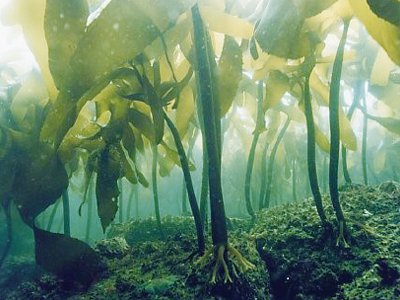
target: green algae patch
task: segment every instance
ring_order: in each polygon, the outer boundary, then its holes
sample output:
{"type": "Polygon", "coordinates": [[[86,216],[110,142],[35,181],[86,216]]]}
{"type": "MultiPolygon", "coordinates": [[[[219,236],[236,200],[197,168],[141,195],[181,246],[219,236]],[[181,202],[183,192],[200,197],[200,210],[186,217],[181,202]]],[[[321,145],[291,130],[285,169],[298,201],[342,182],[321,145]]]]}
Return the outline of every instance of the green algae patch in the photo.
{"type": "MultiPolygon", "coordinates": [[[[94,284],[88,292],[80,294],[63,289],[63,282],[48,273],[34,280],[26,279],[12,291],[7,290],[7,295],[0,295],[5,299],[21,299],[33,293],[37,299],[51,296],[55,299],[236,299],[397,299],[400,294],[399,276],[400,264],[400,212],[398,208],[400,203],[400,185],[393,182],[386,182],[376,187],[355,185],[343,187],[340,192],[340,200],[348,222],[351,248],[336,247],[337,226],[332,226],[329,231],[323,229],[311,198],[289,205],[269,208],[258,213],[254,228],[248,232],[250,220],[232,219],[228,222],[230,227],[230,244],[244,254],[249,261],[255,265],[255,269],[241,273],[233,260],[227,264],[233,281],[225,283],[221,280],[210,282],[210,270],[214,265],[212,260],[207,261],[204,269],[194,264],[198,257],[191,258],[191,254],[196,250],[196,237],[192,217],[167,217],[163,219],[166,234],[165,239],[150,238],[157,227],[155,219],[135,220],[111,226],[108,235],[109,242],[102,241],[103,247],[112,246],[115,239],[126,239],[128,246],[123,255],[109,255],[108,249],[103,249],[102,256],[108,266],[108,277],[94,284]]],[[[323,200],[328,220],[334,225],[335,215],[325,194],[323,200]]],[[[215,275],[223,278],[223,271],[215,275]]],[[[208,238],[211,233],[206,231],[208,238]]]]}

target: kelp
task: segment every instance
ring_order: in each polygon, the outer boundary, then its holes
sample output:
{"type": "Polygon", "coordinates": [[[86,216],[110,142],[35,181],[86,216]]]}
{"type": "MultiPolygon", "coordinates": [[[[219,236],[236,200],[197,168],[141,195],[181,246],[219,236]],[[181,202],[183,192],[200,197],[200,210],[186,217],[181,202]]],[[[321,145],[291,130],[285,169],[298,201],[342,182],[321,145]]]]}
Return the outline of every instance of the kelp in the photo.
{"type": "Polygon", "coordinates": [[[72,72],[70,64],[70,59],[74,54],[79,42],[84,35],[89,11],[87,0],[73,0],[69,1],[55,0],[46,0],[46,6],[44,20],[45,37],[48,45],[49,59],[49,68],[58,90],[62,89],[67,84],[65,76],[66,72],[72,72]]]}
{"type": "Polygon", "coordinates": [[[203,222],[201,217],[199,208],[194,191],[188,163],[186,156],[178,131],[172,122],[164,112],[164,116],[165,120],[173,135],[177,150],[178,151],[183,173],[184,175],[184,179],[191,209],[194,217],[197,235],[198,243],[198,251],[200,254],[204,254],[205,248],[205,242],[204,235],[203,222]]]}
{"type": "Polygon", "coordinates": [[[221,182],[221,144],[220,109],[217,101],[215,79],[215,63],[209,37],[196,4],[191,10],[193,19],[194,37],[194,44],[196,56],[196,75],[199,86],[200,106],[202,111],[203,125],[202,129],[205,133],[205,147],[207,148],[209,185],[211,217],[211,230],[213,243],[213,247],[206,252],[199,261],[200,265],[204,266],[209,255],[214,252],[216,261],[213,270],[211,282],[215,282],[217,274],[222,264],[224,275],[224,282],[232,281],[228,267],[226,263],[226,252],[230,252],[238,259],[240,269],[244,270],[255,267],[243,257],[238,251],[228,244],[228,239],[223,198],[221,182]]]}
{"type": "MultiPolygon", "coordinates": [[[[364,82],[363,80],[358,80],[355,87],[354,88],[353,97],[353,101],[348,111],[347,116],[348,119],[351,120],[360,98],[361,92],[363,87],[362,86],[364,82]]],[[[346,184],[351,185],[352,181],[347,167],[347,152],[346,148],[342,145],[341,147],[342,155],[342,163],[343,173],[346,183],[346,184]]]]}
{"type": "MultiPolygon", "coordinates": [[[[367,160],[367,148],[368,128],[368,120],[367,115],[364,115],[363,120],[363,125],[362,144],[362,151],[361,156],[363,174],[363,178],[364,184],[368,185],[368,179],[367,160]]],[[[365,93],[362,93],[362,98],[363,104],[366,110],[366,97],[365,93]]]]}
{"type": "Polygon", "coordinates": [[[218,100],[220,107],[220,113],[221,117],[225,116],[225,115],[231,106],[235,96],[240,81],[242,77],[242,55],[241,50],[238,44],[235,39],[227,35],[226,35],[224,40],[224,44],[221,56],[218,65],[217,73],[219,85],[218,88],[218,100]]]}
{"type": "Polygon", "coordinates": [[[278,134],[277,138],[273,147],[270,154],[268,164],[268,171],[266,189],[263,201],[263,205],[262,208],[269,208],[270,206],[270,198],[272,186],[273,173],[273,169],[275,161],[275,159],[278,149],[279,145],[282,140],[284,135],[290,124],[291,120],[289,116],[287,116],[286,120],[278,134]]]}
{"type": "Polygon", "coordinates": [[[344,27],[336,55],[333,67],[330,92],[329,101],[329,115],[331,139],[329,173],[329,182],[331,199],[339,225],[339,236],[337,240],[337,245],[343,241],[344,245],[348,247],[345,235],[347,232],[345,220],[339,201],[338,184],[338,172],[340,135],[339,114],[339,101],[340,81],[342,68],[344,48],[346,41],[347,33],[351,19],[344,19],[344,27]]]}
{"type": "Polygon", "coordinates": [[[118,207],[118,199],[119,191],[117,181],[120,175],[119,153],[115,147],[110,145],[99,154],[98,163],[98,173],[96,185],[96,193],[98,213],[104,233],[110,223],[114,220],[118,207]]]}
{"type": "Polygon", "coordinates": [[[383,1],[387,3],[378,4],[379,1],[355,0],[348,0],[356,16],[362,21],[369,33],[385,50],[392,61],[398,65],[400,65],[400,51],[398,46],[396,46],[400,41],[400,34],[399,27],[389,22],[384,18],[380,17],[385,15],[388,20],[398,22],[398,20],[391,18],[392,14],[395,16],[399,6],[398,1],[383,1]],[[374,13],[378,12],[379,16],[374,13]]]}
{"type": "MultiPolygon", "coordinates": [[[[337,181],[336,150],[341,140],[344,151],[357,149],[356,136],[338,101],[343,49],[339,48],[330,85],[327,76],[331,58],[322,56],[323,42],[329,33],[336,34],[337,20],[356,15],[394,63],[399,64],[399,49],[398,0],[284,1],[271,1],[259,4],[255,1],[242,9],[239,3],[207,2],[194,6],[194,0],[158,1],[113,0],[94,18],[88,19],[88,3],[84,0],[41,0],[34,4],[16,0],[9,3],[10,9],[1,17],[5,24],[21,24],[28,45],[31,49],[41,70],[43,80],[31,73],[10,105],[2,107],[1,115],[5,117],[0,127],[1,201],[6,210],[12,198],[25,222],[35,230],[38,263],[62,277],[69,277],[74,271],[79,274],[74,281],[81,281],[86,287],[94,278],[94,272],[84,263],[98,263],[90,248],[65,235],[49,233],[35,226],[35,218],[51,205],[57,206],[56,202],[67,190],[72,174],[86,174],[82,182],[84,194],[90,189],[90,178],[96,177],[97,208],[103,230],[114,220],[118,205],[118,182],[124,177],[132,184],[149,185],[136,160],[137,149],[143,154],[152,145],[154,155],[158,155],[159,174],[166,177],[176,165],[181,166],[187,179],[195,166],[182,156],[183,150],[175,140],[178,151],[171,148],[171,134],[164,131],[166,112],[179,132],[172,135],[183,139],[192,125],[202,128],[203,139],[203,171],[200,207],[201,222],[206,222],[207,193],[210,189],[211,227],[214,246],[200,259],[202,264],[214,250],[216,262],[211,280],[216,280],[221,265],[224,269],[224,281],[231,281],[226,254],[231,253],[238,259],[241,269],[253,268],[228,242],[221,182],[222,141],[221,118],[227,114],[226,122],[234,125],[244,141],[248,140],[245,124],[229,115],[243,98],[255,93],[246,89],[258,80],[266,83],[263,111],[269,120],[263,152],[263,173],[265,169],[268,147],[280,125],[279,114],[283,112],[301,124],[305,123],[293,98],[285,104],[281,100],[286,93],[299,100],[298,72],[306,57],[314,56],[317,64],[310,76],[310,88],[320,106],[331,105],[332,120],[338,121],[332,129],[330,144],[322,127],[314,124],[315,142],[322,150],[331,155],[332,162],[331,181],[337,181]],[[64,251],[65,259],[52,252],[62,246],[81,249],[86,259],[64,251]],[[91,164],[90,170],[78,169],[91,164]],[[50,260],[54,260],[58,266],[51,266],[50,260]],[[78,159],[82,166],[76,167],[78,159]]],[[[379,80],[387,98],[394,96],[396,78],[388,68],[379,80]]],[[[365,114],[396,134],[400,132],[396,116],[387,118],[365,114]]],[[[341,234],[346,228],[337,203],[337,191],[332,196],[341,234]]],[[[249,166],[254,164],[250,157],[255,155],[256,130],[248,162],[249,166]]],[[[270,154],[269,171],[272,175],[274,158],[277,148],[270,154]]],[[[269,181],[261,186],[270,194],[272,177],[268,174],[269,181]]],[[[266,195],[260,190],[259,208],[263,208],[266,195]]],[[[293,188],[295,188],[295,161],[293,156],[292,167],[293,188]]],[[[286,178],[290,177],[290,165],[286,158],[286,178]]],[[[256,108],[247,99],[243,109],[256,108]]],[[[153,185],[157,175],[153,156],[153,185]]],[[[123,212],[120,204],[120,217],[123,212]]]]}
{"type": "Polygon", "coordinates": [[[3,250],[2,251],[0,258],[0,270],[6,258],[10,251],[12,245],[13,235],[13,230],[11,212],[11,198],[6,198],[2,197],[2,203],[1,203],[6,219],[7,233],[5,246],[3,250]]]}
{"type": "Polygon", "coordinates": [[[162,227],[161,220],[159,202],[159,201],[157,174],[158,152],[156,143],[152,141],[151,145],[152,151],[152,167],[151,171],[152,177],[152,188],[154,204],[155,213],[157,224],[161,237],[165,236],[164,235],[162,227]]]}
{"type": "Polygon", "coordinates": [[[94,280],[101,278],[102,274],[106,269],[105,263],[100,260],[100,255],[83,242],[65,235],[45,231],[33,225],[33,229],[35,238],[35,256],[37,263],[43,267],[47,271],[51,272],[64,279],[64,285],[68,288],[74,288],[79,287],[85,290],[91,285],[94,280]]]}
{"type": "Polygon", "coordinates": [[[328,222],[323,208],[322,199],[318,183],[317,170],[316,172],[315,149],[315,131],[313,115],[311,100],[310,87],[309,83],[310,75],[315,63],[309,59],[303,64],[305,65],[304,70],[305,83],[304,84],[304,109],[306,118],[307,126],[307,165],[310,185],[317,211],[321,221],[324,225],[328,222]]]}
{"type": "Polygon", "coordinates": [[[263,107],[263,83],[262,81],[257,84],[258,93],[257,102],[257,114],[256,127],[253,133],[253,138],[249,153],[245,177],[245,183],[244,187],[245,189],[245,195],[246,207],[248,214],[252,217],[253,223],[255,220],[255,214],[252,205],[250,197],[250,189],[251,179],[256,148],[259,136],[265,129],[265,123],[263,107]]]}

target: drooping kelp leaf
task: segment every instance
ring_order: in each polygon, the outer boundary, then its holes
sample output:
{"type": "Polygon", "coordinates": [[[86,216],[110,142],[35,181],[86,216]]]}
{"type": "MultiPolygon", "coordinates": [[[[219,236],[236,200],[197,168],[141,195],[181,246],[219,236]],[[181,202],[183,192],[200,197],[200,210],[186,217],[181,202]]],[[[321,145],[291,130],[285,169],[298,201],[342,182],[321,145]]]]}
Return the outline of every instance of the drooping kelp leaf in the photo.
{"type": "Polygon", "coordinates": [[[35,254],[36,262],[47,271],[51,272],[63,279],[68,288],[79,287],[86,289],[91,285],[94,280],[101,278],[102,274],[107,268],[106,264],[102,261],[100,255],[97,253],[85,243],[77,239],[69,237],[67,235],[45,231],[33,225],[35,241],[35,254]]]}
{"type": "Polygon", "coordinates": [[[242,77],[242,53],[240,48],[238,44],[235,39],[225,34],[224,44],[220,60],[219,61],[217,72],[219,86],[218,87],[218,100],[220,107],[220,114],[222,118],[225,115],[231,106],[237,90],[240,81],[242,77]]]}
{"type": "Polygon", "coordinates": [[[89,13],[89,9],[87,0],[71,0],[67,1],[61,0],[47,0],[44,23],[45,34],[48,46],[49,56],[49,67],[56,85],[61,90],[65,85],[65,75],[70,66],[69,63],[70,58],[74,53],[79,41],[82,37],[86,27],[86,23],[89,13]]]}
{"type": "Polygon", "coordinates": [[[291,59],[295,59],[306,55],[309,47],[308,40],[301,31],[301,29],[304,19],[300,14],[298,9],[291,0],[269,0],[259,24],[254,33],[255,37],[262,49],[264,51],[277,56],[291,59]]]}
{"type": "MultiPolygon", "coordinates": [[[[163,142],[162,144],[162,148],[165,152],[165,156],[172,161],[181,168],[181,164],[178,152],[170,148],[167,144],[163,142]]],[[[189,171],[195,171],[195,167],[188,159],[188,163],[189,171]]]]}
{"type": "Polygon", "coordinates": [[[271,108],[274,108],[280,101],[283,96],[290,88],[290,84],[288,76],[281,72],[276,70],[269,73],[268,77],[265,82],[266,86],[265,88],[266,92],[266,95],[264,99],[264,103],[263,108],[264,112],[271,108]]]}
{"type": "Polygon", "coordinates": [[[349,150],[356,151],[357,149],[357,139],[352,128],[349,120],[345,113],[344,113],[342,108],[340,108],[339,111],[339,117],[340,135],[340,139],[344,147],[348,149],[349,150]]]}
{"type": "Polygon", "coordinates": [[[318,63],[311,73],[310,78],[310,86],[312,90],[313,91],[319,95],[321,99],[320,104],[325,106],[328,105],[329,101],[329,90],[327,85],[322,82],[321,77],[316,70],[318,68],[319,64],[318,63]]]}
{"type": "Polygon", "coordinates": [[[389,22],[398,27],[400,27],[400,1],[398,0],[367,0],[368,4],[373,12],[381,18],[382,18],[389,22]]]}
{"type": "Polygon", "coordinates": [[[158,155],[159,173],[159,174],[161,177],[165,177],[169,176],[171,172],[175,165],[175,161],[170,158],[165,152],[164,154],[160,155],[158,155]]]}
{"type": "Polygon", "coordinates": [[[316,143],[322,151],[323,151],[329,154],[330,150],[330,144],[328,139],[325,135],[318,127],[316,124],[314,124],[315,128],[315,137],[316,143]]]}
{"type": "Polygon", "coordinates": [[[120,159],[121,161],[121,177],[124,177],[133,184],[137,184],[138,183],[138,179],[134,170],[134,168],[132,168],[131,163],[128,159],[128,155],[126,150],[121,147],[118,147],[120,159]]]}
{"type": "Polygon", "coordinates": [[[96,136],[104,126],[109,122],[103,122],[107,115],[109,120],[112,113],[108,110],[97,118],[96,107],[96,103],[93,101],[88,101],[82,109],[79,114],[74,125],[69,130],[66,134],[59,147],[58,152],[63,162],[71,161],[74,157],[75,149],[79,147],[84,148],[90,152],[102,149],[106,146],[104,140],[101,136],[96,136]]]}
{"type": "Polygon", "coordinates": [[[157,93],[157,92],[153,86],[145,74],[142,78],[142,83],[145,90],[146,91],[145,96],[145,102],[150,106],[151,110],[154,127],[155,139],[156,144],[159,144],[162,140],[164,133],[164,116],[162,103],[161,99],[157,93]]]}
{"type": "MultiPolygon", "coordinates": [[[[115,85],[110,84],[91,100],[86,102],[80,111],[74,124],[65,135],[60,145],[58,150],[64,162],[72,159],[76,147],[84,148],[90,152],[103,149],[106,142],[115,142],[115,139],[121,135],[117,134],[123,131],[122,125],[126,123],[129,101],[118,96],[115,85]],[[100,131],[102,131],[100,136],[100,131]]],[[[78,107],[81,105],[78,102],[78,107]]]]}
{"type": "Polygon", "coordinates": [[[73,89],[73,93],[79,97],[85,91],[92,85],[123,64],[131,60],[141,52],[149,44],[159,36],[159,31],[149,17],[142,11],[134,0],[112,0],[101,13],[89,26],[86,33],[80,41],[74,55],[71,59],[71,68],[73,72],[70,76],[70,80],[69,89],[73,89]]]}
{"type": "Polygon", "coordinates": [[[379,48],[375,59],[373,65],[371,72],[370,79],[370,85],[374,85],[387,86],[388,84],[390,73],[395,66],[395,65],[390,59],[387,54],[383,49],[384,48],[379,48]]]}
{"type": "MultiPolygon", "coordinates": [[[[111,97],[115,97],[117,93],[117,87],[113,84],[109,83],[122,78],[130,81],[130,83],[135,82],[131,78],[136,78],[136,74],[133,69],[125,68],[120,68],[115,70],[110,74],[89,88],[80,98],[77,102],[72,97],[70,90],[60,91],[57,99],[53,105],[50,108],[45,119],[41,130],[40,137],[41,141],[45,142],[53,147],[57,147],[66,133],[75,121],[76,115],[82,108],[86,102],[95,98],[97,99],[96,102],[106,102],[107,99],[111,97]]],[[[135,83],[131,85],[137,86],[135,83]]]]}
{"type": "MultiPolygon", "coordinates": [[[[179,156],[178,152],[172,149],[163,141],[160,145],[163,146],[158,148],[159,150],[158,161],[159,167],[160,165],[159,172],[160,176],[163,177],[169,176],[171,172],[175,165],[181,167],[180,157],[179,156]]],[[[189,160],[188,161],[188,166],[190,171],[195,171],[195,167],[193,163],[189,160]]]]}
{"type": "Polygon", "coordinates": [[[35,217],[56,201],[67,187],[68,183],[68,178],[66,170],[54,150],[28,137],[21,141],[25,144],[16,145],[18,148],[18,161],[15,171],[15,177],[12,192],[12,197],[25,223],[31,226],[35,217]]]}
{"type": "Polygon", "coordinates": [[[294,1],[295,4],[300,12],[300,13],[304,18],[308,18],[314,16],[318,14],[329,7],[333,4],[339,0],[302,0],[300,1],[294,1]]]}
{"type": "Polygon", "coordinates": [[[305,123],[305,119],[304,115],[301,111],[299,107],[295,105],[288,105],[290,106],[282,105],[278,105],[277,109],[285,113],[292,121],[300,123],[305,123]]]}
{"type": "MultiPolygon", "coordinates": [[[[353,150],[353,151],[357,150],[357,140],[353,130],[352,131],[351,125],[346,115],[343,111],[342,107],[338,107],[339,115],[340,137],[341,141],[345,147],[349,150],[353,150]]],[[[322,82],[317,73],[313,71],[310,76],[310,85],[313,89],[320,97],[322,101],[320,104],[325,105],[329,104],[329,90],[327,86],[322,82]]]]}
{"type": "MultiPolygon", "coordinates": [[[[189,67],[185,75],[180,82],[176,83],[175,81],[165,82],[160,85],[161,86],[156,87],[158,95],[162,98],[161,101],[163,106],[165,106],[172,102],[174,100],[175,100],[173,108],[175,108],[179,104],[180,98],[184,88],[187,86],[191,79],[193,74],[193,70],[189,67]]],[[[181,74],[180,77],[182,76],[181,74]]]]}
{"type": "Polygon", "coordinates": [[[149,187],[149,183],[145,176],[144,175],[136,166],[135,164],[135,170],[138,177],[138,180],[140,184],[146,188],[149,187]]]}
{"type": "Polygon", "coordinates": [[[193,91],[191,86],[187,85],[180,94],[179,102],[178,106],[176,110],[175,125],[179,133],[179,135],[182,139],[186,133],[191,119],[194,113],[195,107],[193,91]]]}
{"type": "Polygon", "coordinates": [[[399,135],[400,135],[400,119],[398,119],[390,117],[382,117],[374,116],[367,114],[367,116],[368,118],[377,122],[388,130],[399,135]]]}
{"type": "Polygon", "coordinates": [[[253,25],[248,21],[226,13],[222,9],[217,9],[213,6],[199,6],[200,13],[203,20],[210,30],[232,36],[232,37],[248,39],[252,36],[253,30],[253,25]]]}
{"type": "Polygon", "coordinates": [[[146,114],[136,109],[131,108],[128,113],[129,121],[131,122],[133,126],[140,130],[140,131],[147,139],[151,141],[155,139],[154,127],[148,114],[146,114]]]}
{"type": "Polygon", "coordinates": [[[118,208],[118,197],[119,193],[117,181],[120,176],[120,164],[121,160],[119,150],[112,146],[109,146],[101,152],[98,158],[98,168],[97,173],[98,173],[96,185],[96,191],[98,214],[100,218],[103,230],[104,232],[109,224],[113,221],[118,208]]]}
{"type": "MultiPolygon", "coordinates": [[[[144,54],[149,60],[154,59],[161,57],[166,54],[172,58],[176,50],[177,52],[176,46],[181,43],[184,39],[188,37],[191,22],[190,18],[188,14],[182,14],[175,23],[172,27],[168,25],[168,30],[163,32],[162,37],[153,41],[150,45],[147,46],[143,52],[144,54]]],[[[175,59],[171,59],[175,64],[175,59]]],[[[180,78],[176,77],[180,80],[180,78]]],[[[165,14],[165,12],[162,13],[165,14]]]]}
{"type": "Polygon", "coordinates": [[[128,123],[124,128],[122,139],[121,139],[123,147],[125,148],[128,153],[130,159],[134,162],[136,161],[136,142],[135,135],[130,123],[128,123]]]}
{"type": "MultiPolygon", "coordinates": [[[[6,124],[17,130],[27,132],[37,133],[42,125],[42,112],[47,102],[48,94],[41,75],[37,72],[34,71],[29,73],[29,74],[14,97],[9,108],[12,115],[12,124],[6,124]]],[[[9,123],[11,118],[5,118],[9,123]]]]}
{"type": "Polygon", "coordinates": [[[46,0],[29,1],[19,0],[9,1],[11,2],[2,10],[1,19],[3,25],[10,26],[20,24],[22,27],[25,39],[35,58],[42,72],[45,85],[49,94],[50,99],[56,99],[58,92],[50,72],[48,54],[48,49],[43,27],[46,2],[46,0]]]}
{"type": "Polygon", "coordinates": [[[390,81],[388,85],[384,87],[383,92],[381,95],[379,95],[378,99],[387,105],[394,112],[400,112],[399,100],[400,90],[400,84],[396,84],[391,82],[390,81]]]}
{"type": "Polygon", "coordinates": [[[137,5],[154,23],[160,31],[164,31],[165,29],[170,27],[182,13],[190,9],[191,6],[195,4],[196,0],[182,0],[172,1],[158,0],[154,0],[148,1],[143,0],[139,1],[135,1],[137,5]]]}
{"type": "Polygon", "coordinates": [[[362,21],[369,33],[385,50],[392,61],[398,65],[400,65],[400,32],[399,28],[385,20],[377,16],[371,9],[366,0],[349,0],[349,1],[356,16],[362,21]]]}
{"type": "Polygon", "coordinates": [[[243,57],[243,62],[245,70],[254,70],[253,80],[263,80],[271,71],[278,70],[284,72],[287,67],[287,62],[284,58],[273,55],[263,52],[261,52],[258,59],[255,61],[251,61],[246,65],[246,56],[243,57]]]}

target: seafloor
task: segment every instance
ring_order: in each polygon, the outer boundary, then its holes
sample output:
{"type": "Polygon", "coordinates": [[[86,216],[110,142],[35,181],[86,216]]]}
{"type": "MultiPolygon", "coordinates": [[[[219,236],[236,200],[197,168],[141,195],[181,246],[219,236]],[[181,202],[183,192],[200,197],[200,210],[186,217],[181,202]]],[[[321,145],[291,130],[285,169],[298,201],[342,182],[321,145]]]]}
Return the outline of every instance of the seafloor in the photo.
{"type": "MultiPolygon", "coordinates": [[[[196,264],[198,257],[191,257],[197,247],[193,221],[190,217],[168,217],[163,220],[163,239],[153,219],[139,221],[135,220],[121,224],[114,224],[108,234],[109,238],[98,243],[95,248],[101,254],[108,266],[108,271],[86,292],[65,288],[62,281],[44,272],[23,257],[10,257],[2,269],[0,279],[0,299],[286,299],[400,299],[400,272],[400,184],[387,182],[377,187],[363,186],[353,186],[343,189],[340,195],[349,230],[347,240],[351,246],[347,248],[342,244],[336,247],[337,232],[322,229],[311,198],[297,203],[268,209],[258,213],[256,224],[249,232],[249,221],[234,219],[229,220],[229,242],[255,265],[255,269],[242,273],[238,272],[233,261],[229,266],[234,283],[223,283],[221,279],[215,283],[210,282],[213,265],[211,259],[203,268],[196,264]]],[[[327,199],[324,199],[328,217],[333,222],[335,217],[327,199]]]]}

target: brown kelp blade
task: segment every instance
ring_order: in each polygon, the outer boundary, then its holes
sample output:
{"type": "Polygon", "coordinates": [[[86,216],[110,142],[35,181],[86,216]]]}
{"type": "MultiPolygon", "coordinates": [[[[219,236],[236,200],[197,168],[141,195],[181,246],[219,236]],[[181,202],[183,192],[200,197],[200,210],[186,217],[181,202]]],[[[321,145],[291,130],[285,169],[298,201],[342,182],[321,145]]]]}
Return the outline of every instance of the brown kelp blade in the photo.
{"type": "Polygon", "coordinates": [[[38,228],[34,225],[33,227],[35,240],[35,252],[36,262],[47,271],[51,272],[63,279],[67,286],[73,287],[80,286],[87,289],[90,285],[106,268],[99,255],[85,243],[77,239],[69,237],[63,234],[49,232],[38,228]]]}

